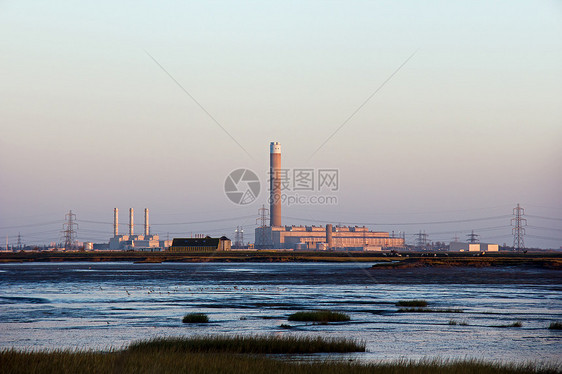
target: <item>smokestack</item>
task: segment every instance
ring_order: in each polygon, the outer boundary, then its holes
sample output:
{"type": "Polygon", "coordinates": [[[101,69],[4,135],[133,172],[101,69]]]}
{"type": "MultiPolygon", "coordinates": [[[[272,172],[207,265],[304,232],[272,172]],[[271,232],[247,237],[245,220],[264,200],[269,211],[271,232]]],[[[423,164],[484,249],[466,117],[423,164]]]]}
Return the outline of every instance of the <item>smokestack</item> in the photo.
{"type": "Polygon", "coordinates": [[[114,208],[114,237],[118,236],[118,212],[119,212],[118,208],[114,208]]]}
{"type": "Polygon", "coordinates": [[[279,142],[271,142],[270,145],[270,226],[281,226],[281,147],[279,142]]]}
{"type": "Polygon", "coordinates": [[[129,213],[129,234],[131,237],[134,233],[134,209],[132,208],[130,208],[129,213]]]}
{"type": "Polygon", "coordinates": [[[326,227],[326,240],[328,250],[333,248],[332,229],[332,224],[327,224],[326,227]]]}
{"type": "Polygon", "coordinates": [[[144,235],[147,236],[149,235],[149,212],[148,208],[145,208],[144,213],[144,218],[145,222],[144,227],[144,235]]]}

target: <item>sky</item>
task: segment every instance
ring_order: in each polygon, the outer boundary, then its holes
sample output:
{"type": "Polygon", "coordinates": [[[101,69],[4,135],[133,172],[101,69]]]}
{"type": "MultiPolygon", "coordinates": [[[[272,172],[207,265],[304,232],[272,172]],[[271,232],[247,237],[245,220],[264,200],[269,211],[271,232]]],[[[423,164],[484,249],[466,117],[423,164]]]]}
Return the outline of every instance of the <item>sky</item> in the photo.
{"type": "Polygon", "coordinates": [[[337,190],[298,191],[293,187],[285,191],[287,197],[304,196],[308,201],[282,206],[283,224],[366,224],[370,229],[405,234],[408,244],[414,244],[417,232],[426,232],[430,241],[464,240],[473,229],[483,242],[513,244],[511,219],[517,203],[526,210],[526,247],[562,248],[562,3],[558,1],[231,1],[95,1],[0,1],[0,246],[7,236],[11,246],[19,233],[24,244],[60,242],[62,225],[69,209],[77,215],[79,241],[107,242],[112,233],[113,208],[120,208],[121,232],[126,231],[128,208],[135,208],[136,233],[142,231],[143,208],[150,208],[151,232],[170,238],[200,233],[233,237],[236,226],[244,227],[246,241],[253,241],[258,209],[268,201],[269,142],[278,141],[282,146],[282,166],[290,174],[304,170],[337,169],[337,190]],[[261,194],[249,204],[235,204],[224,194],[225,181],[231,171],[242,168],[254,171],[261,182],[261,194]],[[332,204],[311,203],[310,196],[338,199],[332,204]]]}

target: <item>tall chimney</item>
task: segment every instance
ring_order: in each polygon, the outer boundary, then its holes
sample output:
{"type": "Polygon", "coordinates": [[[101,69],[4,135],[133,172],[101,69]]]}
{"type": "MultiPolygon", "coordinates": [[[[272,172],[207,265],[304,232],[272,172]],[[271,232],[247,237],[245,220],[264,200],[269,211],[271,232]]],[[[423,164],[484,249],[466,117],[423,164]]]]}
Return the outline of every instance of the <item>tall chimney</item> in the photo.
{"type": "Polygon", "coordinates": [[[328,250],[333,249],[333,242],[332,235],[333,233],[332,224],[327,224],[326,227],[326,238],[327,248],[328,250]]]}
{"type": "Polygon", "coordinates": [[[114,208],[114,237],[118,236],[118,212],[119,214],[118,208],[114,208]]]}
{"type": "Polygon", "coordinates": [[[131,237],[134,233],[134,209],[132,208],[130,208],[129,213],[129,234],[131,237]]]}
{"type": "Polygon", "coordinates": [[[145,208],[144,213],[144,221],[145,219],[144,228],[144,235],[147,236],[149,235],[149,212],[148,208],[145,208]]]}
{"type": "Polygon", "coordinates": [[[271,142],[270,145],[270,226],[281,226],[281,146],[279,142],[271,142]]]}

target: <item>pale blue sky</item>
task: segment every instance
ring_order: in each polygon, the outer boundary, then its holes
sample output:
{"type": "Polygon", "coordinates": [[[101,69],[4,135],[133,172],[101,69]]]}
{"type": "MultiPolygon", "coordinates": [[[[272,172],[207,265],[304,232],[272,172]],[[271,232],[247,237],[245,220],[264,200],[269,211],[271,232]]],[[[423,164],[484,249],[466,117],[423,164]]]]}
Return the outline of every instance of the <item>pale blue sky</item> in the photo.
{"type": "MultiPolygon", "coordinates": [[[[70,208],[82,219],[111,223],[113,207],[120,207],[124,224],[129,206],[137,210],[136,223],[142,223],[142,208],[151,208],[152,223],[176,223],[251,216],[265,200],[264,194],[252,206],[234,206],[223,194],[223,182],[230,171],[243,166],[254,170],[267,182],[269,141],[282,142],[284,168],[325,167],[339,169],[341,182],[337,206],[284,206],[283,216],[337,222],[398,223],[427,222],[509,215],[518,202],[530,215],[562,219],[562,3],[558,1],[427,1],[143,2],[1,1],[0,6],[0,237],[22,234],[27,243],[58,240],[60,224],[46,224],[61,219],[70,208]],[[144,52],[149,52],[254,158],[248,157],[144,52]],[[415,56],[310,160],[311,154],[416,50],[415,56]]],[[[472,229],[499,228],[481,231],[482,240],[513,243],[508,218],[449,225],[370,226],[379,230],[405,230],[409,235],[424,229],[432,240],[450,240],[456,231],[463,238],[472,229]]],[[[222,233],[232,236],[233,227],[244,224],[251,240],[255,218],[242,218],[213,224],[153,226],[155,233],[222,233]]],[[[530,218],[526,245],[562,247],[561,221],[530,218]]],[[[82,222],[79,239],[106,241],[112,226],[82,222]]],[[[286,218],[283,223],[312,223],[286,218]]]]}

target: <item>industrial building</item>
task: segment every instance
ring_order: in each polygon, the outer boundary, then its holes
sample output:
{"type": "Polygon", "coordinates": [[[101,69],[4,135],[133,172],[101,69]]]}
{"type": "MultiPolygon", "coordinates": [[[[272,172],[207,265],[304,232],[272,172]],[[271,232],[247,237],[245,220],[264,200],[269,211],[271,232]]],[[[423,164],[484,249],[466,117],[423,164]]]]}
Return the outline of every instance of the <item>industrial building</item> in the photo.
{"type": "Polygon", "coordinates": [[[479,243],[475,243],[455,242],[451,242],[449,246],[449,251],[460,252],[499,252],[499,244],[479,243]]]}
{"type": "Polygon", "coordinates": [[[381,250],[387,248],[404,248],[404,238],[390,237],[389,232],[381,232],[369,231],[366,227],[350,226],[334,226],[330,224],[323,226],[283,226],[281,222],[281,146],[279,142],[270,142],[270,226],[263,225],[255,229],[255,248],[260,249],[272,248],[280,249],[325,250],[381,250]]]}
{"type": "Polygon", "coordinates": [[[224,236],[218,238],[214,238],[207,236],[206,237],[194,238],[173,238],[172,244],[169,248],[169,251],[176,252],[204,252],[227,251],[231,250],[231,240],[224,236]]]}
{"type": "Polygon", "coordinates": [[[109,250],[126,250],[149,251],[159,251],[169,246],[171,241],[167,240],[160,240],[158,235],[150,235],[149,216],[149,209],[144,209],[144,233],[141,235],[134,235],[134,208],[129,208],[129,231],[128,235],[119,235],[119,212],[118,208],[114,208],[114,236],[109,241],[109,250]]]}
{"type": "Polygon", "coordinates": [[[381,250],[387,248],[400,248],[404,247],[404,239],[397,237],[390,237],[388,232],[379,232],[369,231],[366,227],[350,226],[334,226],[329,224],[325,226],[298,226],[258,227],[256,230],[256,248],[300,249],[305,250],[341,250],[346,249],[367,250],[381,250]]]}

